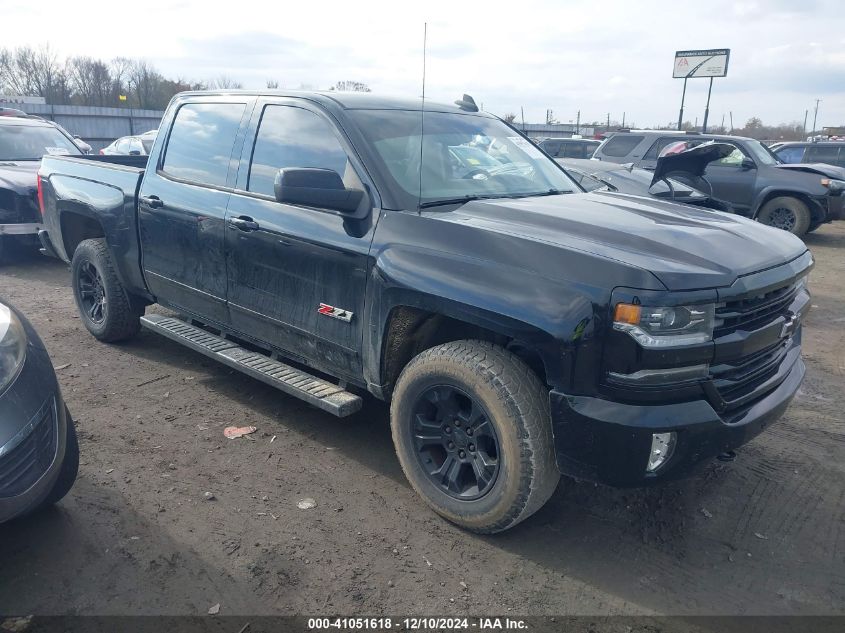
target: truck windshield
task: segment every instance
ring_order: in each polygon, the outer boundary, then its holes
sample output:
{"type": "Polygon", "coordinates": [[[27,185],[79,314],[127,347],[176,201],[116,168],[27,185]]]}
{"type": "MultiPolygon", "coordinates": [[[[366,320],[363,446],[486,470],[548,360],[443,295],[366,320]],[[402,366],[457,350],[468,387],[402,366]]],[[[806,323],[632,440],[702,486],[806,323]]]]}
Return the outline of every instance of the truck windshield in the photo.
{"type": "Polygon", "coordinates": [[[747,143],[748,149],[755,161],[764,165],[775,165],[780,163],[780,160],[762,143],[756,140],[752,140],[747,143]]]}
{"type": "Polygon", "coordinates": [[[575,183],[531,142],[497,119],[487,116],[456,113],[426,112],[423,124],[420,111],[392,110],[351,110],[350,114],[369,143],[375,148],[377,157],[383,164],[382,172],[398,186],[393,189],[400,193],[404,208],[417,208],[418,203],[424,206],[480,198],[523,197],[580,191],[575,183]]]}
{"type": "Polygon", "coordinates": [[[81,150],[69,139],[57,129],[51,126],[9,125],[3,125],[0,129],[0,161],[39,161],[45,155],[82,155],[81,150]]]}

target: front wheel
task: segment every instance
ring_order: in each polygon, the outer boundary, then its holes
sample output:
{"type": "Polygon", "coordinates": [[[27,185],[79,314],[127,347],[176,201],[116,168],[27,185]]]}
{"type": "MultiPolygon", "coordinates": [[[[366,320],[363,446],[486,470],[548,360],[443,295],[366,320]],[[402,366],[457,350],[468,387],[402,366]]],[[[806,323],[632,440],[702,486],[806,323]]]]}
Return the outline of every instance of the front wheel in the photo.
{"type": "Polygon", "coordinates": [[[116,274],[109,251],[103,238],[83,240],[74,252],[71,264],[72,283],[75,300],[84,325],[93,336],[104,342],[114,342],[130,338],[139,332],[141,311],[134,307],[116,274]]]}
{"type": "Polygon", "coordinates": [[[494,533],[508,529],[535,513],[554,492],[560,477],[555,461],[547,392],[540,380],[519,358],[502,348],[484,341],[464,340],[441,345],[422,352],[407,365],[398,379],[391,406],[391,424],[394,443],[403,471],[414,489],[437,513],[455,524],[478,533],[494,533]]]}
{"type": "Polygon", "coordinates": [[[810,211],[806,204],[797,198],[786,196],[780,196],[773,199],[764,204],[757,217],[758,221],[769,226],[788,231],[799,237],[808,232],[812,219],[810,211]]]}

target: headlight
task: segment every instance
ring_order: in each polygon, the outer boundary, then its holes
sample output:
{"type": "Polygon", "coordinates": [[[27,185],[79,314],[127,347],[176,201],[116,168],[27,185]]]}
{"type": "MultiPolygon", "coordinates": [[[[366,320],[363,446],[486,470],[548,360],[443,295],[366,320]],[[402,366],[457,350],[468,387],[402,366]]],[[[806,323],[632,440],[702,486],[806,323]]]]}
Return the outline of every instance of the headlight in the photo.
{"type": "Polygon", "coordinates": [[[653,348],[674,347],[708,342],[712,340],[715,317],[715,304],[710,304],[664,307],[654,307],[623,303],[615,305],[613,329],[626,332],[644,347],[653,348]]]}
{"type": "Polygon", "coordinates": [[[845,180],[842,180],[825,178],[821,180],[821,184],[829,189],[830,192],[834,194],[842,193],[845,189],[845,180]]]}
{"type": "Polygon", "coordinates": [[[0,393],[13,380],[24,361],[26,350],[26,336],[23,326],[17,317],[7,306],[0,304],[0,393]]]}

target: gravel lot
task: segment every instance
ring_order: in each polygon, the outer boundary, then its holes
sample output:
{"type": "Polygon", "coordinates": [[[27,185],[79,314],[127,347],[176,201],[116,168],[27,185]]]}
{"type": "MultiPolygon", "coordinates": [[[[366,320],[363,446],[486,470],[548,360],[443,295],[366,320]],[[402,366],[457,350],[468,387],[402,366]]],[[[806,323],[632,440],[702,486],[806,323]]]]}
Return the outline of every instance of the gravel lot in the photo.
{"type": "Polygon", "coordinates": [[[734,464],[715,463],[696,478],[657,489],[622,491],[564,480],[550,503],[534,517],[506,534],[485,538],[462,532],[431,513],[406,484],[392,449],[386,405],[372,401],[355,417],[339,420],[146,331],[129,344],[110,346],[95,342],[76,317],[65,265],[36,255],[0,269],[0,292],[22,310],[39,330],[54,360],[67,401],[78,425],[82,454],[81,474],[70,496],[53,510],[0,527],[0,612],[47,614],[202,614],[219,602],[221,615],[244,614],[705,614],[845,614],[845,414],[845,223],[823,227],[806,239],[818,262],[811,281],[814,302],[804,330],[807,380],[785,418],[743,449],[734,464]],[[222,428],[233,424],[259,427],[249,439],[225,440],[222,428]],[[307,496],[316,500],[316,508],[301,511],[296,503],[307,496]]]}

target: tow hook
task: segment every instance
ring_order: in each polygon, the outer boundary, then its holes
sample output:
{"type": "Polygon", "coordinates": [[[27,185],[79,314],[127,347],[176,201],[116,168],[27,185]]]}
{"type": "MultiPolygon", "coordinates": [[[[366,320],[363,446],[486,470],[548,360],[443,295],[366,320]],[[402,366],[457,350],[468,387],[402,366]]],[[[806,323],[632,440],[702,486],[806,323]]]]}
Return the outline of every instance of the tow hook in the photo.
{"type": "Polygon", "coordinates": [[[732,462],[736,459],[737,455],[735,451],[731,450],[717,455],[717,459],[721,462],[727,463],[732,462]]]}

